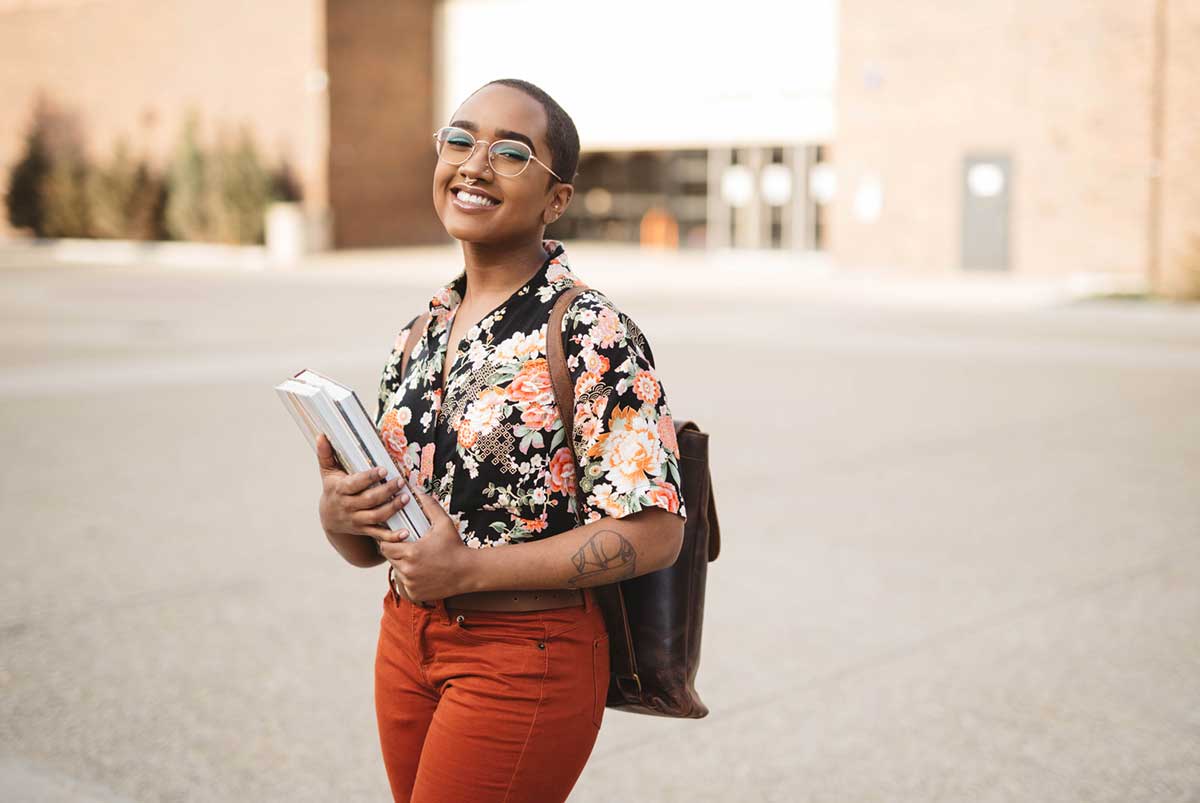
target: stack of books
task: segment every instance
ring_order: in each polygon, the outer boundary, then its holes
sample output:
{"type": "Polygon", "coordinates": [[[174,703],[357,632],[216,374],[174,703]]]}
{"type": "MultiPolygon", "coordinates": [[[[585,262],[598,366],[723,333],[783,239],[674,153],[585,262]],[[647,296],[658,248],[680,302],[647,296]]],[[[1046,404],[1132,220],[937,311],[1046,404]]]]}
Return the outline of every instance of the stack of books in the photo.
{"type": "MultiPolygon", "coordinates": [[[[383,467],[387,473],[384,483],[402,475],[398,469],[356,393],[350,388],[313,371],[304,369],[275,387],[276,392],[315,451],[318,435],[323,434],[328,438],[343,469],[349,474],[383,467]]],[[[391,530],[408,529],[410,541],[418,540],[431,525],[411,493],[410,502],[386,521],[391,530]]]]}

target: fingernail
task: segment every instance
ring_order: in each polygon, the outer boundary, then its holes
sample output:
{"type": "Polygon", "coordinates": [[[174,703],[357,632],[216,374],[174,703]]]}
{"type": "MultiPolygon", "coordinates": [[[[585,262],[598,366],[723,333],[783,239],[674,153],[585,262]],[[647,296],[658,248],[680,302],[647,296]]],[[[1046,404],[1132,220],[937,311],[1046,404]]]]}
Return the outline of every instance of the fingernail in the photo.
{"type": "Polygon", "coordinates": [[[376,472],[380,478],[386,478],[387,474],[386,469],[378,468],[376,472]]]}

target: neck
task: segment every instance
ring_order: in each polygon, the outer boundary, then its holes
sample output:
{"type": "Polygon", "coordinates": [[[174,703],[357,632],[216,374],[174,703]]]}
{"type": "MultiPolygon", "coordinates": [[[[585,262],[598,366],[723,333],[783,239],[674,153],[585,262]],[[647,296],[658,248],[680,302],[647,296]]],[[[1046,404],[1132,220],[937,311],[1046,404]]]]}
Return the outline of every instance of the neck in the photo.
{"type": "Polygon", "coordinates": [[[462,303],[466,304],[487,303],[492,300],[506,298],[528,281],[545,261],[546,255],[539,236],[537,240],[524,242],[519,245],[463,242],[464,265],[467,278],[465,294],[462,303]]]}

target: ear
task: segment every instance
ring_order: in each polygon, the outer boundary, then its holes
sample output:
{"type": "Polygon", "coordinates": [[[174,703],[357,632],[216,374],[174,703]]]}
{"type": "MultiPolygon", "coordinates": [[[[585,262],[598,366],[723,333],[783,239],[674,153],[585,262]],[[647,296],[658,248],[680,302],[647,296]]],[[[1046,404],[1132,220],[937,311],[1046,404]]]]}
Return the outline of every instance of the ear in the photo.
{"type": "Polygon", "coordinates": [[[544,225],[550,225],[564,214],[573,196],[574,190],[573,184],[556,183],[548,195],[542,217],[544,225]]]}

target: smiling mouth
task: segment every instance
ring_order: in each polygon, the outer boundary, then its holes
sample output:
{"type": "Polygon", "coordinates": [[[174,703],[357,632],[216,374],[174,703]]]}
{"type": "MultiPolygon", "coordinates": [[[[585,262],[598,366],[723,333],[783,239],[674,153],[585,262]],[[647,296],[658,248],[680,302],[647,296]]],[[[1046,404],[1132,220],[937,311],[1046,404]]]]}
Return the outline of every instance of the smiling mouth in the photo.
{"type": "Polygon", "coordinates": [[[474,194],[462,189],[451,190],[451,195],[460,206],[472,209],[484,209],[495,208],[502,203],[481,194],[474,194]]]}

